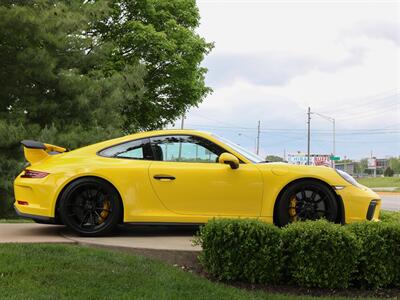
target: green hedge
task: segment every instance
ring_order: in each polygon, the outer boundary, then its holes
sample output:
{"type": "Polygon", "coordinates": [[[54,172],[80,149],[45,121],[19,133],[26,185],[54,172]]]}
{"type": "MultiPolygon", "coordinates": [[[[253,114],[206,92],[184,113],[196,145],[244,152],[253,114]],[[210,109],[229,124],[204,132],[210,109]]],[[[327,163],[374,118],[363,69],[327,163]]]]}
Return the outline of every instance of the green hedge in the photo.
{"type": "Polygon", "coordinates": [[[356,223],[346,226],[346,230],[353,233],[359,241],[361,246],[360,249],[356,277],[355,275],[356,282],[363,286],[378,288],[395,285],[400,286],[400,224],[380,222],[363,222],[361,223],[356,223]]]}
{"type": "Polygon", "coordinates": [[[400,225],[400,211],[395,211],[397,212],[391,211],[381,211],[381,215],[380,218],[382,222],[387,223],[399,223],[400,225]]]}
{"type": "Polygon", "coordinates": [[[354,267],[357,261],[357,256],[359,252],[359,245],[357,240],[353,234],[340,225],[327,222],[323,220],[315,221],[300,222],[292,224],[283,229],[284,252],[286,259],[287,274],[292,282],[301,286],[310,287],[335,288],[338,287],[345,288],[349,286],[351,276],[354,271],[354,267]]]}
{"type": "Polygon", "coordinates": [[[204,248],[199,258],[206,271],[215,277],[222,280],[270,283],[274,283],[279,281],[283,264],[281,230],[275,226],[255,220],[248,220],[214,219],[205,226],[201,228],[197,243],[204,248]]]}
{"type": "Polygon", "coordinates": [[[271,224],[267,224],[261,221],[244,219],[214,219],[202,227],[196,239],[196,243],[202,246],[203,250],[199,258],[206,272],[218,279],[228,281],[233,281],[269,283],[288,283],[306,287],[337,288],[344,288],[350,286],[361,286],[369,288],[400,286],[400,224],[393,216],[382,222],[364,222],[343,226],[327,222],[323,220],[294,223],[280,229],[271,224]]]}

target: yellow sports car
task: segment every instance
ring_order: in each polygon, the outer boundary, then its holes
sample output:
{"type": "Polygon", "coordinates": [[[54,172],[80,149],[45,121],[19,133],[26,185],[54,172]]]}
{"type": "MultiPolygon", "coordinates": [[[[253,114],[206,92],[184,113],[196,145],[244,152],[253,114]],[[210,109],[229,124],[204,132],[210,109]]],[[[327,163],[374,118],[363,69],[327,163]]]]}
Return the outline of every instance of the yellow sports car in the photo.
{"type": "Polygon", "coordinates": [[[164,130],[133,134],[70,151],[61,147],[29,140],[22,141],[25,157],[30,165],[15,179],[15,209],[19,215],[30,218],[38,222],[64,224],[82,235],[95,236],[110,232],[119,223],[172,224],[202,224],[215,217],[231,217],[256,218],[281,226],[300,220],[325,218],[333,222],[346,223],[362,220],[378,220],[381,202],[380,197],[369,189],[359,184],[349,174],[326,167],[302,166],[282,163],[268,163],[258,156],[223,138],[213,134],[191,130],[164,130]]]}

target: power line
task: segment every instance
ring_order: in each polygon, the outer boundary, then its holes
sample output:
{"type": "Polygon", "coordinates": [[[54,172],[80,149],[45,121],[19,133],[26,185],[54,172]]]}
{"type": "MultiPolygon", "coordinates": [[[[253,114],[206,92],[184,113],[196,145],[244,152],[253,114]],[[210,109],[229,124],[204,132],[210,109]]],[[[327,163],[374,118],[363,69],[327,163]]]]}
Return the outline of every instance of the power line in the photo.
{"type": "Polygon", "coordinates": [[[388,106],[382,107],[374,111],[364,112],[360,113],[354,112],[351,116],[345,117],[338,117],[338,119],[343,120],[348,120],[357,118],[358,119],[364,119],[372,117],[374,117],[381,114],[390,112],[394,113],[398,113],[400,110],[399,111],[395,110],[392,109],[395,107],[400,107],[400,102],[398,102],[396,103],[388,106]]]}
{"type": "Polygon", "coordinates": [[[329,111],[321,109],[318,109],[325,113],[335,114],[339,112],[347,111],[352,110],[353,112],[355,107],[355,103],[359,104],[356,104],[356,108],[365,107],[371,105],[375,105],[378,101],[383,102],[385,102],[385,99],[391,100],[392,97],[397,96],[400,94],[400,90],[396,88],[388,91],[373,95],[362,98],[354,99],[350,99],[346,102],[352,104],[345,104],[344,106],[337,108],[333,109],[329,109],[329,111]],[[370,98],[370,101],[363,102],[363,100],[369,100],[370,98]]]}
{"type": "MultiPolygon", "coordinates": [[[[400,131],[400,130],[387,128],[372,128],[370,129],[337,129],[337,132],[343,132],[347,133],[356,134],[361,133],[365,131],[365,133],[383,133],[387,132],[390,133],[400,131]]],[[[251,127],[229,126],[221,126],[207,125],[199,124],[187,123],[187,125],[204,128],[216,129],[237,130],[247,130],[256,131],[258,127],[251,127]]],[[[298,133],[303,132],[307,130],[306,128],[302,129],[296,128],[264,128],[260,127],[260,132],[277,132],[275,133],[283,132],[289,132],[298,133]]],[[[331,132],[331,130],[325,129],[316,129],[312,132],[325,133],[331,132]]],[[[392,126],[394,125],[389,125],[392,126]]]]}

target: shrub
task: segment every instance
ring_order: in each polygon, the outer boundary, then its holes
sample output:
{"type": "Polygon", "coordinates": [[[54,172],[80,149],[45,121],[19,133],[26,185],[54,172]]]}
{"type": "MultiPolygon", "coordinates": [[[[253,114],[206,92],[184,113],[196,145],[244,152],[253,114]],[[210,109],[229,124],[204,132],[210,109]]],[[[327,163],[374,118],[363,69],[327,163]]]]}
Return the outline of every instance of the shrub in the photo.
{"type": "Polygon", "coordinates": [[[282,249],[281,230],[273,225],[258,220],[244,219],[214,219],[200,229],[200,234],[194,242],[202,246],[203,250],[199,258],[202,265],[208,273],[221,280],[267,283],[273,283],[278,282],[281,275],[282,265],[282,249]]]}
{"type": "Polygon", "coordinates": [[[399,211],[395,212],[391,211],[381,211],[381,215],[380,218],[382,222],[387,223],[398,223],[399,227],[400,225],[400,213],[399,211]]]}
{"type": "Polygon", "coordinates": [[[358,261],[358,270],[355,279],[359,285],[377,288],[382,287],[386,287],[392,285],[400,286],[400,223],[368,222],[356,223],[346,226],[347,230],[355,234],[361,245],[358,261]]]}
{"type": "Polygon", "coordinates": [[[323,220],[294,223],[289,225],[283,229],[283,243],[286,259],[285,263],[290,280],[297,285],[308,287],[337,288],[344,288],[348,286],[350,281],[351,276],[354,271],[359,247],[357,240],[353,234],[349,231],[345,230],[343,226],[331,223],[323,220]]]}
{"type": "Polygon", "coordinates": [[[359,222],[344,226],[331,223],[323,220],[302,222],[291,224],[282,229],[256,220],[242,219],[214,219],[200,229],[200,234],[195,241],[203,247],[200,257],[200,262],[208,273],[221,280],[267,283],[290,282],[303,287],[338,288],[346,288],[351,284],[371,288],[376,288],[396,286],[400,288],[400,212],[382,212],[382,222],[359,222]]]}

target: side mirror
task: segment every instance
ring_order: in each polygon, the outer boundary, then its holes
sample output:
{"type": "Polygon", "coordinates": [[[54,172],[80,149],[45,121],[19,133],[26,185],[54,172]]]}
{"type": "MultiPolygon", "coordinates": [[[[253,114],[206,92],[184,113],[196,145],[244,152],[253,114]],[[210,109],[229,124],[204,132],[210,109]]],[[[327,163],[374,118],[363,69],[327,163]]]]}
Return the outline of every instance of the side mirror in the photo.
{"type": "Polygon", "coordinates": [[[218,162],[222,164],[229,164],[232,169],[238,169],[239,167],[239,159],[235,156],[229,153],[225,152],[220,155],[218,159],[218,162]]]}

